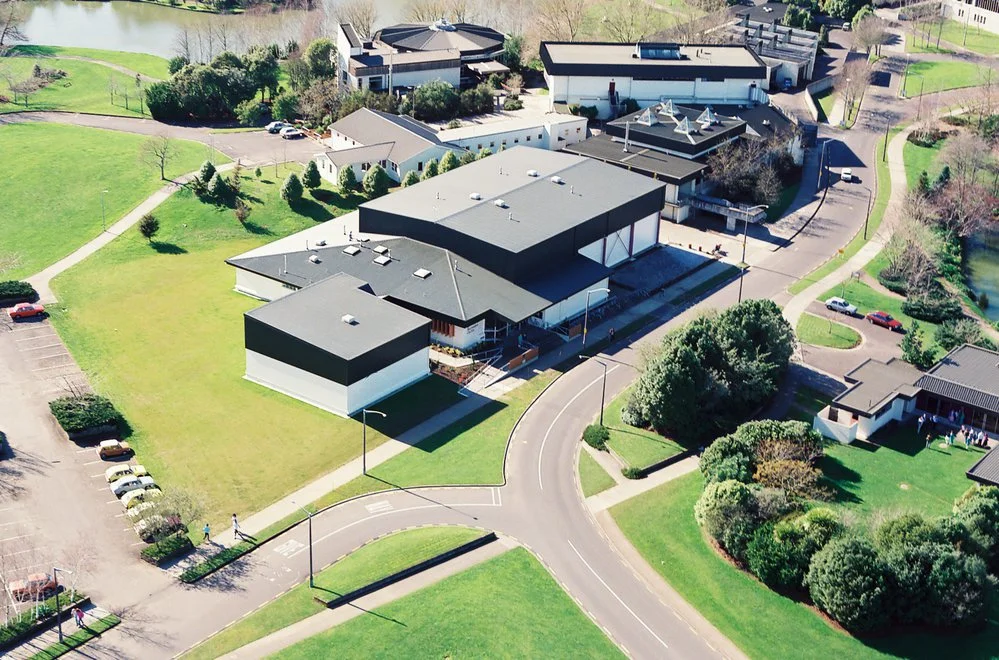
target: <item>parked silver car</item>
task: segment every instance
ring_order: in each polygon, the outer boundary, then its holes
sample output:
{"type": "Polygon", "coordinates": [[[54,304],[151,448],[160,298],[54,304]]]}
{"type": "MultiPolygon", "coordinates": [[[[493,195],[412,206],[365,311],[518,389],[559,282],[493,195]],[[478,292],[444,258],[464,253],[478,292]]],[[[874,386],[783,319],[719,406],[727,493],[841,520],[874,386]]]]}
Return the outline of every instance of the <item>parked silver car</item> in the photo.
{"type": "Polygon", "coordinates": [[[145,489],[156,487],[154,480],[148,476],[130,476],[115,481],[111,483],[110,488],[111,492],[117,497],[121,497],[126,493],[134,490],[145,489]]]}
{"type": "Polygon", "coordinates": [[[858,309],[857,307],[849,303],[845,299],[838,297],[831,297],[824,302],[827,309],[845,314],[849,316],[853,316],[857,313],[858,309]]]}

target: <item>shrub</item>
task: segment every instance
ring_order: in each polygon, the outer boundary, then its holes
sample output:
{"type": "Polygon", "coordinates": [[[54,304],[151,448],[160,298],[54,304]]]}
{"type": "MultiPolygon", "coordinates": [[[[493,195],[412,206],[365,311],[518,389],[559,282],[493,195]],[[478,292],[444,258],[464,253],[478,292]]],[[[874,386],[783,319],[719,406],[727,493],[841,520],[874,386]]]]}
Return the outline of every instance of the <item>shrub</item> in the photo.
{"type": "Polygon", "coordinates": [[[141,551],[140,555],[143,560],[158,566],[166,562],[189,553],[195,548],[187,535],[186,531],[178,531],[148,546],[141,551]]]}
{"type": "Polygon", "coordinates": [[[885,521],[874,530],[874,543],[877,549],[883,553],[887,553],[899,551],[906,547],[911,547],[942,540],[936,527],[926,521],[921,515],[914,513],[908,513],[885,521]]]}
{"type": "Polygon", "coordinates": [[[826,492],[819,484],[822,477],[822,471],[801,460],[791,459],[779,459],[761,462],[754,473],[754,480],[764,486],[782,490],[791,495],[816,499],[826,498],[826,492]]]}
{"type": "Polygon", "coordinates": [[[624,109],[624,114],[632,114],[638,112],[640,106],[636,100],[632,98],[625,98],[622,102],[624,109]]]}
{"type": "Polygon", "coordinates": [[[296,174],[290,173],[283,184],[280,192],[281,198],[285,200],[289,205],[293,205],[301,200],[304,190],[300,179],[296,174]]]}
{"type": "Polygon", "coordinates": [[[216,169],[210,161],[205,161],[200,168],[198,176],[198,180],[202,183],[206,185],[210,182],[216,173],[216,169]]]}
{"type": "Polygon", "coordinates": [[[963,316],[963,311],[959,300],[952,295],[941,291],[937,294],[915,294],[908,297],[902,304],[902,312],[916,319],[934,323],[938,323],[963,316]]]}
{"type": "Polygon", "coordinates": [[[774,524],[767,523],[757,528],[746,550],[746,563],[749,570],[768,586],[778,589],[800,588],[808,568],[812,553],[808,552],[810,543],[804,532],[791,524],[780,523],[781,533],[778,538],[774,524]]]}
{"type": "Polygon", "coordinates": [[[985,563],[980,557],[948,550],[937,557],[928,576],[929,589],[932,596],[932,605],[929,609],[928,623],[947,626],[962,626],[980,623],[984,619],[990,586],[985,563]]]}
{"type": "Polygon", "coordinates": [[[934,359],[934,351],[929,347],[924,347],[923,340],[923,334],[917,322],[908,330],[900,343],[902,358],[906,361],[921,369],[926,369],[933,365],[934,359]]]}
{"type": "Polygon", "coordinates": [[[262,177],[262,170],[258,165],[254,170],[254,175],[257,179],[262,177]]]}
{"type": "Polygon", "coordinates": [[[598,107],[594,106],[579,106],[579,114],[585,117],[591,121],[596,119],[599,113],[598,107]]]}
{"type": "Polygon", "coordinates": [[[152,239],[159,230],[160,224],[157,218],[151,214],[147,213],[141,217],[138,228],[142,236],[151,242],[152,239]]]}
{"type": "Polygon", "coordinates": [[[988,294],[984,291],[978,293],[977,299],[977,303],[979,307],[983,310],[988,309],[990,302],[988,294]]]}
{"type": "Polygon", "coordinates": [[[414,113],[417,118],[429,121],[453,118],[458,112],[461,102],[461,98],[459,94],[451,84],[441,80],[435,80],[423,84],[417,87],[412,94],[412,105],[414,113]]]}
{"type": "Polygon", "coordinates": [[[81,433],[88,430],[106,426],[112,426],[117,427],[123,420],[121,415],[107,398],[92,394],[79,395],[81,396],[65,397],[54,400],[49,403],[50,410],[61,427],[68,433],[81,433]]]}
{"type": "Polygon", "coordinates": [[[244,541],[221,550],[204,561],[185,569],[178,578],[185,583],[193,583],[236,560],[248,553],[256,546],[250,542],[244,541]]]}
{"type": "Polygon", "coordinates": [[[647,427],[648,421],[643,418],[641,414],[641,410],[635,405],[633,396],[631,396],[622,409],[621,416],[622,422],[630,426],[641,428],[647,427]]]}
{"type": "Polygon", "coordinates": [[[605,452],[607,442],[609,439],[609,432],[607,428],[598,424],[592,424],[585,427],[582,437],[583,441],[592,447],[605,452]]]}
{"type": "Polygon", "coordinates": [[[461,154],[459,161],[461,165],[465,165],[475,161],[476,159],[476,153],[472,151],[467,151],[461,154]]]}
{"type": "Polygon", "coordinates": [[[502,108],[507,111],[514,111],[523,109],[524,105],[518,94],[511,94],[506,97],[502,108]]]}
{"type": "Polygon", "coordinates": [[[733,435],[726,435],[716,440],[704,450],[699,464],[702,473],[708,482],[717,482],[729,480],[734,480],[746,483],[750,482],[754,470],[752,449],[745,441],[733,435]]]}
{"type": "Polygon", "coordinates": [[[342,166],[338,172],[338,187],[342,195],[346,195],[356,189],[358,183],[352,166],[342,166]]]}
{"type": "Polygon", "coordinates": [[[814,555],[805,581],[814,602],[824,611],[846,628],[854,632],[864,632],[876,629],[885,624],[891,599],[888,576],[888,569],[870,542],[861,538],[842,538],[833,540],[814,555]]]}
{"type": "Polygon", "coordinates": [[[229,185],[222,173],[216,172],[212,177],[208,184],[206,192],[214,201],[221,203],[228,199],[231,191],[229,185]]]}
{"type": "Polygon", "coordinates": [[[621,471],[623,476],[628,479],[635,480],[645,478],[646,474],[641,468],[630,466],[628,466],[621,469],[621,471]]]}
{"type": "Polygon", "coordinates": [[[32,286],[27,282],[10,280],[12,281],[0,281],[0,300],[14,300],[18,302],[30,301],[37,298],[37,293],[32,286]]]}
{"type": "Polygon", "coordinates": [[[447,151],[441,159],[439,165],[439,173],[445,173],[459,167],[461,164],[457,157],[453,151],[447,151]]]}
{"type": "Polygon", "coordinates": [[[488,156],[492,155],[492,151],[487,148],[482,148],[478,153],[475,160],[481,160],[488,157],[488,156]]]}
{"type": "MultiPolygon", "coordinates": [[[[29,638],[37,632],[35,628],[37,623],[53,615],[56,611],[56,597],[53,596],[35,605],[26,608],[19,614],[12,614],[0,628],[0,649],[5,649],[22,640],[29,638]]],[[[77,590],[71,599],[69,593],[60,593],[59,598],[59,608],[64,614],[88,597],[82,592],[77,590]]]]}
{"type": "Polygon", "coordinates": [[[948,545],[924,543],[912,545],[900,545],[882,554],[893,580],[894,596],[892,600],[891,616],[899,622],[906,625],[926,621],[933,600],[929,583],[929,577],[936,559],[944,554],[953,551],[948,545]]]}
{"type": "Polygon", "coordinates": [[[175,74],[178,71],[186,65],[189,64],[189,60],[182,56],[173,56],[168,62],[168,70],[171,75],[175,74]]]}
{"type": "Polygon", "coordinates": [[[455,118],[449,121],[446,126],[447,129],[456,129],[461,127],[462,123],[460,119],[455,118]]]}
{"type": "Polygon", "coordinates": [[[948,320],[938,326],[934,336],[936,342],[947,351],[966,343],[980,345],[984,340],[991,344],[982,334],[981,329],[977,321],[969,318],[963,318],[955,320],[948,320]]]}
{"type": "Polygon", "coordinates": [[[795,524],[802,529],[815,546],[819,548],[823,547],[842,532],[844,527],[836,513],[831,509],[824,507],[817,507],[809,510],[794,520],[795,524]]]}
{"type": "Polygon", "coordinates": [[[756,500],[750,487],[738,481],[730,480],[708,484],[695,505],[695,518],[708,534],[714,538],[734,557],[741,560],[744,556],[746,547],[751,539],[756,527],[756,500]]]}
{"type": "Polygon", "coordinates": [[[373,199],[381,196],[387,193],[390,182],[388,175],[381,166],[377,164],[368,169],[363,179],[363,187],[367,195],[373,199]]]}
{"type": "Polygon", "coordinates": [[[878,280],[881,285],[893,292],[905,296],[908,292],[908,282],[903,278],[895,278],[887,269],[883,269],[878,275],[878,280]]]}
{"type": "Polygon", "coordinates": [[[252,98],[244,101],[237,105],[235,109],[235,114],[241,125],[246,126],[255,126],[261,124],[266,116],[268,111],[267,106],[252,98]]]}
{"type": "Polygon", "coordinates": [[[307,188],[311,190],[317,188],[321,185],[321,177],[317,166],[314,160],[310,160],[305,167],[302,176],[302,184],[307,188]]]}
{"type": "Polygon", "coordinates": [[[956,520],[964,524],[977,549],[993,568],[999,567],[999,488],[992,486],[984,486],[974,485],[955,502],[954,513],[956,520]]]}
{"type": "Polygon", "coordinates": [[[401,184],[404,188],[415,184],[420,182],[420,177],[419,173],[415,170],[409,170],[403,178],[401,184]]]}
{"type": "Polygon", "coordinates": [[[438,160],[431,158],[433,159],[428,160],[424,166],[422,174],[422,180],[427,180],[436,176],[439,174],[439,169],[438,160]]]}

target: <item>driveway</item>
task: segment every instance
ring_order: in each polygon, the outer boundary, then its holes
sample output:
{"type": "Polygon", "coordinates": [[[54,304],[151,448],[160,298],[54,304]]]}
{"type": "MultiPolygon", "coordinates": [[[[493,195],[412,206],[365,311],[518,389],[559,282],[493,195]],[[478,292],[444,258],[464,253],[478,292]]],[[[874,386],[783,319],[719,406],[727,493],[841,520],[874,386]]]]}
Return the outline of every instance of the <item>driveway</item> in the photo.
{"type": "Polygon", "coordinates": [[[842,377],[868,359],[874,359],[884,362],[894,357],[901,357],[900,343],[903,335],[869,323],[861,316],[849,316],[828,310],[821,302],[815,301],[808,306],[807,312],[820,317],[849,326],[858,332],[862,338],[861,344],[851,350],[835,349],[801,344],[802,361],[806,364],[838,378],[842,377]]]}

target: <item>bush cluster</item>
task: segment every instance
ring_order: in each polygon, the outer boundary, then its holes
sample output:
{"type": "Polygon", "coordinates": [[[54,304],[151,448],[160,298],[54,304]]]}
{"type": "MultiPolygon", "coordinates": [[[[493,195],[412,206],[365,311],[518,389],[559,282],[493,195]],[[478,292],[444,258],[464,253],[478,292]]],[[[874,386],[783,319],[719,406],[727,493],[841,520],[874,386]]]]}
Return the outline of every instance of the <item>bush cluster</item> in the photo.
{"type": "Polygon", "coordinates": [[[0,281],[0,300],[23,302],[37,299],[37,293],[34,289],[27,281],[0,281]]]}
{"type": "Polygon", "coordinates": [[[599,113],[597,106],[582,106],[578,104],[570,104],[568,107],[570,114],[577,116],[583,116],[591,121],[596,119],[599,113]]]}
{"type": "Polygon", "coordinates": [[[962,306],[956,297],[947,293],[942,287],[938,290],[934,288],[927,292],[908,296],[902,305],[902,312],[914,318],[933,323],[940,323],[944,321],[961,318],[963,314],[962,306]]]}
{"type": "Polygon", "coordinates": [[[124,419],[107,398],[92,394],[58,398],[49,403],[50,410],[61,427],[68,433],[80,433],[90,429],[106,426],[118,427],[124,419]]]}
{"type": "Polygon", "coordinates": [[[606,446],[610,436],[607,428],[598,424],[591,424],[585,428],[582,437],[583,441],[594,448],[602,451],[606,450],[606,446]]]}
{"type": "Polygon", "coordinates": [[[195,549],[186,531],[178,531],[146,547],[141,551],[140,555],[143,560],[158,566],[170,560],[184,556],[195,549]]]}

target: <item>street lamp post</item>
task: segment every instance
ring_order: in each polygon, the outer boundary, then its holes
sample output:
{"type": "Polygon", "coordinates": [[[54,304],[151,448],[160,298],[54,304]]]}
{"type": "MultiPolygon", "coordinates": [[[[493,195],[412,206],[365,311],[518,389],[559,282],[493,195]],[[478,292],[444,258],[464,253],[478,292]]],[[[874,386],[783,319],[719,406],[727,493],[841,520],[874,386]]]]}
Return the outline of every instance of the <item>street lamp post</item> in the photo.
{"type": "Polygon", "coordinates": [[[102,218],[102,234],[106,229],[106,224],[105,201],[104,195],[109,192],[107,189],[101,191],[100,200],[101,200],[102,218]]]}
{"type": "Polygon", "coordinates": [[[607,363],[592,356],[588,356],[580,354],[578,357],[584,360],[593,360],[603,367],[602,387],[601,394],[601,400],[599,416],[599,422],[600,426],[603,426],[606,389],[606,383],[608,367],[607,363]]]}
{"type": "Polygon", "coordinates": [[[366,409],[362,409],[362,474],[366,476],[366,416],[368,413],[377,414],[386,419],[387,414],[379,411],[366,409]]]}
{"type": "Polygon", "coordinates": [[[58,574],[60,571],[68,574],[72,574],[72,571],[56,567],[53,567],[53,579],[55,586],[55,600],[56,617],[59,643],[63,641],[63,633],[61,625],[62,620],[59,601],[59,595],[58,574]]]}
{"type": "Polygon", "coordinates": [[[739,283],[738,303],[741,303],[743,290],[743,278],[747,266],[745,261],[746,255],[748,230],[749,214],[756,210],[769,208],[768,205],[758,205],[747,210],[745,220],[744,235],[742,245],[741,269],[739,283]]]}
{"type": "MultiPolygon", "coordinates": [[[[314,574],[313,551],[313,544],[312,521],[313,513],[300,505],[298,505],[302,511],[306,513],[308,520],[308,534],[309,556],[309,581],[310,589],[314,587],[314,574]]],[[[297,505],[296,501],[292,500],[293,504],[297,505]]]]}
{"type": "Polygon", "coordinates": [[[590,294],[600,292],[610,293],[610,288],[601,287],[599,288],[591,289],[586,292],[586,300],[584,314],[584,321],[582,333],[583,337],[582,346],[585,350],[588,328],[588,315],[590,294]]]}
{"type": "Polygon", "coordinates": [[[868,199],[867,212],[866,212],[864,228],[864,240],[866,241],[868,237],[868,227],[872,206],[873,193],[870,187],[866,186],[862,187],[867,190],[869,198],[868,199]]]}

